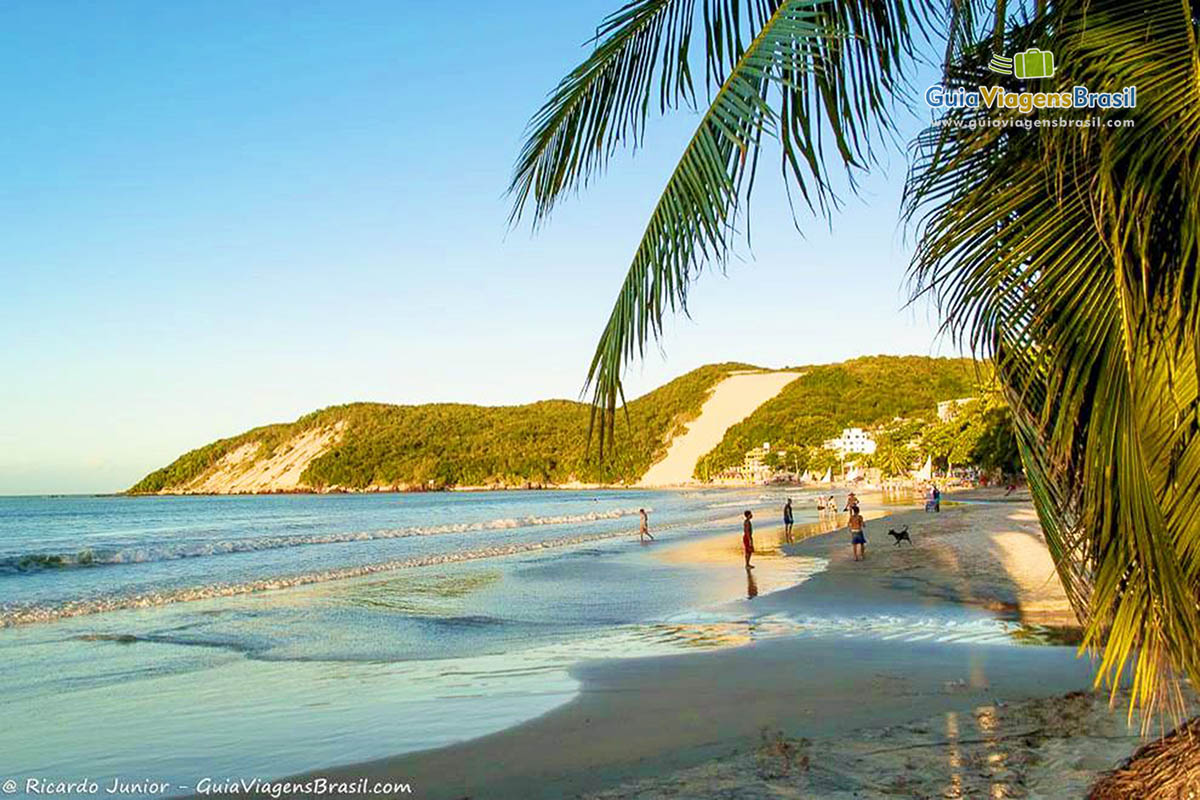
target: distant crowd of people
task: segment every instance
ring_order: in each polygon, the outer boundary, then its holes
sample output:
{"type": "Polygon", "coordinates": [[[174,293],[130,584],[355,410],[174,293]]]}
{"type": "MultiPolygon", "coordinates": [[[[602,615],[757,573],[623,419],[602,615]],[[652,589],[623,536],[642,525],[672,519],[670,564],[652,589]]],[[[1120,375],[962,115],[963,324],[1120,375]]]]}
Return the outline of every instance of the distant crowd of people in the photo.
{"type": "MultiPolygon", "coordinates": [[[[859,497],[851,490],[840,510],[833,494],[823,495],[815,499],[818,515],[848,513],[847,525],[854,561],[865,561],[867,540],[865,519],[861,513],[859,497]]],[[[755,551],[753,523],[754,513],[748,509],[743,512],[743,521],[741,545],[748,578],[748,596],[752,597],[757,594],[757,587],[749,571],[755,568],[752,562],[755,551]]],[[[783,528],[785,541],[792,542],[795,514],[791,498],[787,498],[782,511],[783,528]]],[[[940,513],[941,491],[937,485],[931,483],[924,496],[926,512],[940,513]]],[[[639,540],[643,543],[655,540],[649,530],[648,511],[639,508],[639,540]]]]}

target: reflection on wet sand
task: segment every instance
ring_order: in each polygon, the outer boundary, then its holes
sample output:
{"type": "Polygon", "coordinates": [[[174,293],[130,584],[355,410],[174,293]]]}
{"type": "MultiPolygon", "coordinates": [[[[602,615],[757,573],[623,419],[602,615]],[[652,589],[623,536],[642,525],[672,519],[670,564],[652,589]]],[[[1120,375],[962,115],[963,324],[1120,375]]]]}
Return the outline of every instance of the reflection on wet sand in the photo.
{"type": "Polygon", "coordinates": [[[755,580],[753,571],[749,568],[746,569],[747,583],[747,598],[753,598],[758,596],[758,588],[755,580]]]}
{"type": "Polygon", "coordinates": [[[630,631],[631,637],[642,644],[663,645],[693,649],[711,649],[742,646],[754,641],[801,633],[803,629],[797,622],[783,617],[768,616],[741,620],[725,620],[701,622],[657,623],[645,625],[630,631]]]}
{"type": "MultiPolygon", "coordinates": [[[[794,738],[781,730],[765,727],[761,746],[742,750],[706,764],[649,778],[585,797],[589,800],[628,800],[652,797],[724,798],[729,797],[840,797],[967,798],[1084,797],[1099,771],[1123,758],[1137,743],[1136,724],[1109,710],[1107,693],[1073,692],[1059,696],[1011,703],[983,704],[915,719],[906,723],[858,729],[852,736],[794,738]]],[[[1123,692],[1116,705],[1127,703],[1128,694],[1123,692]]]]}

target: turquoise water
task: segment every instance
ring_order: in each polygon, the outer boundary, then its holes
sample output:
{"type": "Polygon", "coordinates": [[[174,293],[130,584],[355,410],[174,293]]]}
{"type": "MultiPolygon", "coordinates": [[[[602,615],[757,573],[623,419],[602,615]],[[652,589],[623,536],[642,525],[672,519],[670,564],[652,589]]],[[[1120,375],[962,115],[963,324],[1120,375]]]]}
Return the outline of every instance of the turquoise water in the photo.
{"type": "MultiPolygon", "coordinates": [[[[566,703],[579,689],[568,670],[582,659],[640,656],[737,645],[773,636],[839,633],[895,638],[977,641],[1005,638],[995,621],[975,611],[889,608],[845,620],[831,609],[805,609],[771,601],[770,594],[822,569],[820,559],[762,554],[751,585],[740,561],[741,509],[755,510],[759,548],[769,552],[778,540],[784,490],[525,492],[462,494],[139,498],[108,497],[0,498],[0,653],[5,690],[0,697],[1,736],[0,775],[72,781],[162,780],[184,794],[201,778],[267,778],[438,746],[500,730],[566,703]],[[729,561],[665,557],[692,539],[729,537],[729,561]],[[649,508],[655,544],[637,542],[637,508],[649,508]]],[[[800,525],[818,518],[811,495],[791,489],[800,525]]]]}
{"type": "MultiPolygon", "coordinates": [[[[743,570],[670,562],[656,556],[672,543],[721,531],[738,540],[740,508],[753,507],[768,527],[783,501],[776,492],[517,492],[465,494],[138,498],[108,497],[0,498],[0,649],[5,676],[0,715],[22,723],[0,729],[0,774],[57,780],[162,779],[185,790],[200,777],[282,776],[298,771],[441,745],[497,730],[545,712],[571,698],[577,688],[567,669],[583,658],[637,655],[734,644],[786,631],[789,625],[723,608],[748,590],[743,570]],[[640,547],[636,535],[638,507],[648,508],[658,543],[640,547]],[[247,592],[265,580],[289,588],[247,592]],[[371,572],[377,564],[407,566],[371,572]],[[334,579],[363,568],[365,575],[334,579]],[[140,597],[149,606],[126,608],[140,597]]],[[[778,559],[760,569],[758,592],[801,580],[806,560],[778,559]]]]}

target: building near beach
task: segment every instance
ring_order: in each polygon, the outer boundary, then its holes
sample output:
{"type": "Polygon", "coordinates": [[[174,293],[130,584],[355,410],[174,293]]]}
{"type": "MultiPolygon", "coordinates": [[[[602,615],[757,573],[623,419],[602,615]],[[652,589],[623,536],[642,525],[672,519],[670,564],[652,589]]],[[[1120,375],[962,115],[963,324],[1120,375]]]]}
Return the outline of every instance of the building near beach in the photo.
{"type": "MultiPolygon", "coordinates": [[[[766,463],[766,458],[770,451],[770,443],[764,442],[762,446],[753,448],[745,452],[741,465],[724,470],[713,478],[716,482],[731,483],[766,483],[775,476],[775,469],[766,463]]],[[[778,455],[782,456],[786,455],[786,451],[778,451],[778,455]]]]}
{"type": "Polygon", "coordinates": [[[744,481],[754,483],[765,482],[771,475],[772,469],[763,461],[770,450],[768,443],[764,443],[762,448],[753,448],[745,453],[742,465],[737,469],[739,478],[744,481]]]}
{"type": "Polygon", "coordinates": [[[844,458],[848,455],[855,454],[869,455],[874,453],[876,449],[876,443],[872,436],[862,428],[845,428],[839,437],[825,441],[824,446],[829,449],[836,451],[844,458]]]}

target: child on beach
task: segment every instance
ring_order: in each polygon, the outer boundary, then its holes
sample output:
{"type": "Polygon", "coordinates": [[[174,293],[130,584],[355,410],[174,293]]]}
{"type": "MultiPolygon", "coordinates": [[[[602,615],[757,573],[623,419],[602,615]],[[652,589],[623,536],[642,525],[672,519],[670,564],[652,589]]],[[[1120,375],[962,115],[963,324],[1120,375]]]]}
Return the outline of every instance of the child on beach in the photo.
{"type": "Polygon", "coordinates": [[[651,541],[655,540],[648,530],[648,515],[644,508],[639,509],[640,521],[639,540],[644,543],[648,537],[651,541]]]}
{"type": "Polygon", "coordinates": [[[745,563],[747,570],[755,568],[750,563],[751,557],[754,552],[753,533],[751,520],[753,515],[749,509],[744,512],[743,536],[742,540],[745,558],[745,563]]]}
{"type": "Polygon", "coordinates": [[[865,560],[865,545],[867,542],[865,535],[865,523],[864,519],[855,507],[851,515],[849,522],[849,528],[851,535],[852,549],[855,562],[865,560]]]}

